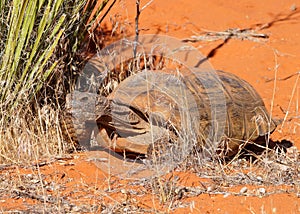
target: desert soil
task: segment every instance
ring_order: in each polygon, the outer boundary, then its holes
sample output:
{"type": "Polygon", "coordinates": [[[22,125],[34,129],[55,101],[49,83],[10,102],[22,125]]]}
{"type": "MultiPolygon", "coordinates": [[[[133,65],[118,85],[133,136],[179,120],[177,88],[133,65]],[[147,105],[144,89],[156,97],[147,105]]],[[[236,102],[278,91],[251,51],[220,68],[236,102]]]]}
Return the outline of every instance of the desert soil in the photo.
{"type": "MultiPolygon", "coordinates": [[[[192,171],[182,172],[176,172],[157,181],[158,187],[145,181],[126,180],[121,177],[110,175],[104,172],[91,161],[91,152],[85,152],[45,161],[41,160],[38,164],[25,167],[10,166],[1,170],[2,182],[10,183],[14,178],[18,183],[13,191],[13,197],[2,190],[0,201],[0,212],[23,210],[54,212],[95,213],[103,212],[122,213],[166,212],[177,213],[300,213],[300,200],[299,177],[295,177],[295,182],[288,185],[263,182],[256,185],[248,185],[244,183],[240,185],[222,184],[216,186],[212,177],[204,177],[192,171]],[[159,188],[159,183],[168,186],[162,180],[171,182],[170,187],[159,188]],[[171,197],[168,193],[173,184],[174,190],[171,197]],[[29,185],[38,190],[31,192],[29,185]]],[[[170,36],[180,39],[187,39],[193,36],[203,36],[207,32],[214,32],[219,36],[217,40],[207,38],[202,41],[188,42],[209,58],[210,62],[214,68],[233,73],[248,81],[260,94],[273,117],[282,119],[282,123],[270,137],[274,140],[289,140],[300,150],[300,114],[299,110],[300,94],[300,25],[300,1],[290,0],[283,1],[277,0],[266,0],[262,1],[250,0],[235,1],[231,0],[185,0],[162,1],[155,0],[141,12],[139,26],[141,34],[158,34],[170,36]],[[233,37],[225,41],[220,35],[234,29],[244,29],[253,30],[244,37],[233,37]],[[265,38],[252,36],[255,34],[264,35],[265,38]]],[[[97,32],[99,38],[106,34],[105,46],[121,37],[134,35],[135,1],[122,0],[117,1],[97,32]]],[[[149,0],[141,0],[141,7],[146,4],[149,0]]]]}

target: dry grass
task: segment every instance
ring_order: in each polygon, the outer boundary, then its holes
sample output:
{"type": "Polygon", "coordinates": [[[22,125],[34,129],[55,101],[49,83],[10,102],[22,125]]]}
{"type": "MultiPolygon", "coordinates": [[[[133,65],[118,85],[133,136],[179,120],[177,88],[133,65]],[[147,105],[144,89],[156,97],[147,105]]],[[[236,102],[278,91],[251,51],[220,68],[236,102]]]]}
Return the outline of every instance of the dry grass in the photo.
{"type": "Polygon", "coordinates": [[[45,106],[41,109],[37,109],[37,112],[33,112],[29,107],[25,112],[21,110],[10,117],[10,121],[8,121],[3,117],[1,118],[0,143],[0,163],[4,163],[27,164],[33,161],[37,161],[41,159],[55,155],[61,155],[65,154],[69,146],[64,143],[60,124],[61,118],[61,111],[45,106]]]}
{"type": "MultiPolygon", "coordinates": [[[[246,196],[265,197],[273,194],[286,193],[300,196],[300,184],[297,178],[300,176],[299,155],[297,151],[289,150],[287,153],[279,150],[274,150],[268,155],[269,159],[263,159],[264,155],[258,156],[256,160],[251,162],[245,159],[237,159],[228,164],[211,161],[202,162],[202,165],[195,165],[189,168],[189,174],[192,170],[197,176],[206,180],[195,186],[188,186],[180,184],[180,177],[178,173],[183,170],[180,166],[175,169],[171,172],[165,175],[144,179],[132,180],[125,185],[120,183],[118,178],[114,177],[110,180],[111,184],[110,188],[98,188],[104,184],[92,185],[83,180],[77,181],[75,186],[72,178],[61,180],[62,172],[58,172],[51,175],[47,174],[43,167],[51,167],[51,164],[60,163],[71,164],[72,158],[68,160],[61,162],[64,159],[55,159],[51,162],[41,162],[36,165],[19,167],[13,166],[7,166],[3,168],[0,177],[1,200],[14,199],[24,199],[23,208],[19,208],[20,211],[36,212],[40,212],[44,211],[52,213],[59,212],[98,212],[109,213],[114,212],[143,213],[159,212],[160,209],[169,212],[173,211],[180,207],[193,206],[188,203],[183,203],[184,199],[196,197],[204,194],[211,195],[221,195],[227,198],[229,195],[240,196],[246,196]],[[153,207],[141,206],[140,202],[144,197],[153,198],[153,207]],[[239,190],[233,187],[239,187],[239,190]]],[[[6,211],[3,207],[2,211],[6,211]]]]}

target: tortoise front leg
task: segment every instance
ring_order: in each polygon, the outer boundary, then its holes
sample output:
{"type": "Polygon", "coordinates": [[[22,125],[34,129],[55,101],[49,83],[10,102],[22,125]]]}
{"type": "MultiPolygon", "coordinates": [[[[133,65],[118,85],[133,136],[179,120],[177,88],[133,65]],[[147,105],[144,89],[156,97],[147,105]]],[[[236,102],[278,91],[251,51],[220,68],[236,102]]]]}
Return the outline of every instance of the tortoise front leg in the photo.
{"type": "Polygon", "coordinates": [[[96,141],[97,139],[98,146],[110,149],[116,152],[126,152],[124,151],[143,154],[147,154],[147,152],[149,145],[145,144],[138,144],[133,140],[136,138],[125,138],[119,137],[115,134],[112,139],[109,136],[105,128],[101,128],[96,136],[96,141]]]}

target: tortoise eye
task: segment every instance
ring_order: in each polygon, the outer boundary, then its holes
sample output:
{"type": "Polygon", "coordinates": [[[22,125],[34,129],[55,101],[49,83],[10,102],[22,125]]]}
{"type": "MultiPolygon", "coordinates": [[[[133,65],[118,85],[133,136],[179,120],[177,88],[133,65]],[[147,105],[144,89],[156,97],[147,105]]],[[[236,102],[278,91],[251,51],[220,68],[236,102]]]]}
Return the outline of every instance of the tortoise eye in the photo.
{"type": "Polygon", "coordinates": [[[88,97],[84,97],[79,100],[82,102],[87,102],[88,101],[88,97]]]}

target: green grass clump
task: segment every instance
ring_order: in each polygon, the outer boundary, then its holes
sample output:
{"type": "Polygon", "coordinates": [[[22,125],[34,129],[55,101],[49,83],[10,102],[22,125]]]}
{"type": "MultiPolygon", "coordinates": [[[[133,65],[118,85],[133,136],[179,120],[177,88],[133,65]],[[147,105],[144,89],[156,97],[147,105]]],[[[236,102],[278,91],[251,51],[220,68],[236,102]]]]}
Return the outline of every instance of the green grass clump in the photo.
{"type": "Polygon", "coordinates": [[[79,54],[89,30],[97,21],[108,0],[99,5],[99,1],[85,0],[13,0],[0,0],[0,127],[0,162],[16,162],[34,159],[46,154],[55,154],[63,152],[65,148],[62,143],[62,133],[60,125],[61,105],[67,92],[72,86],[74,70],[78,72],[81,59],[79,54]]]}

